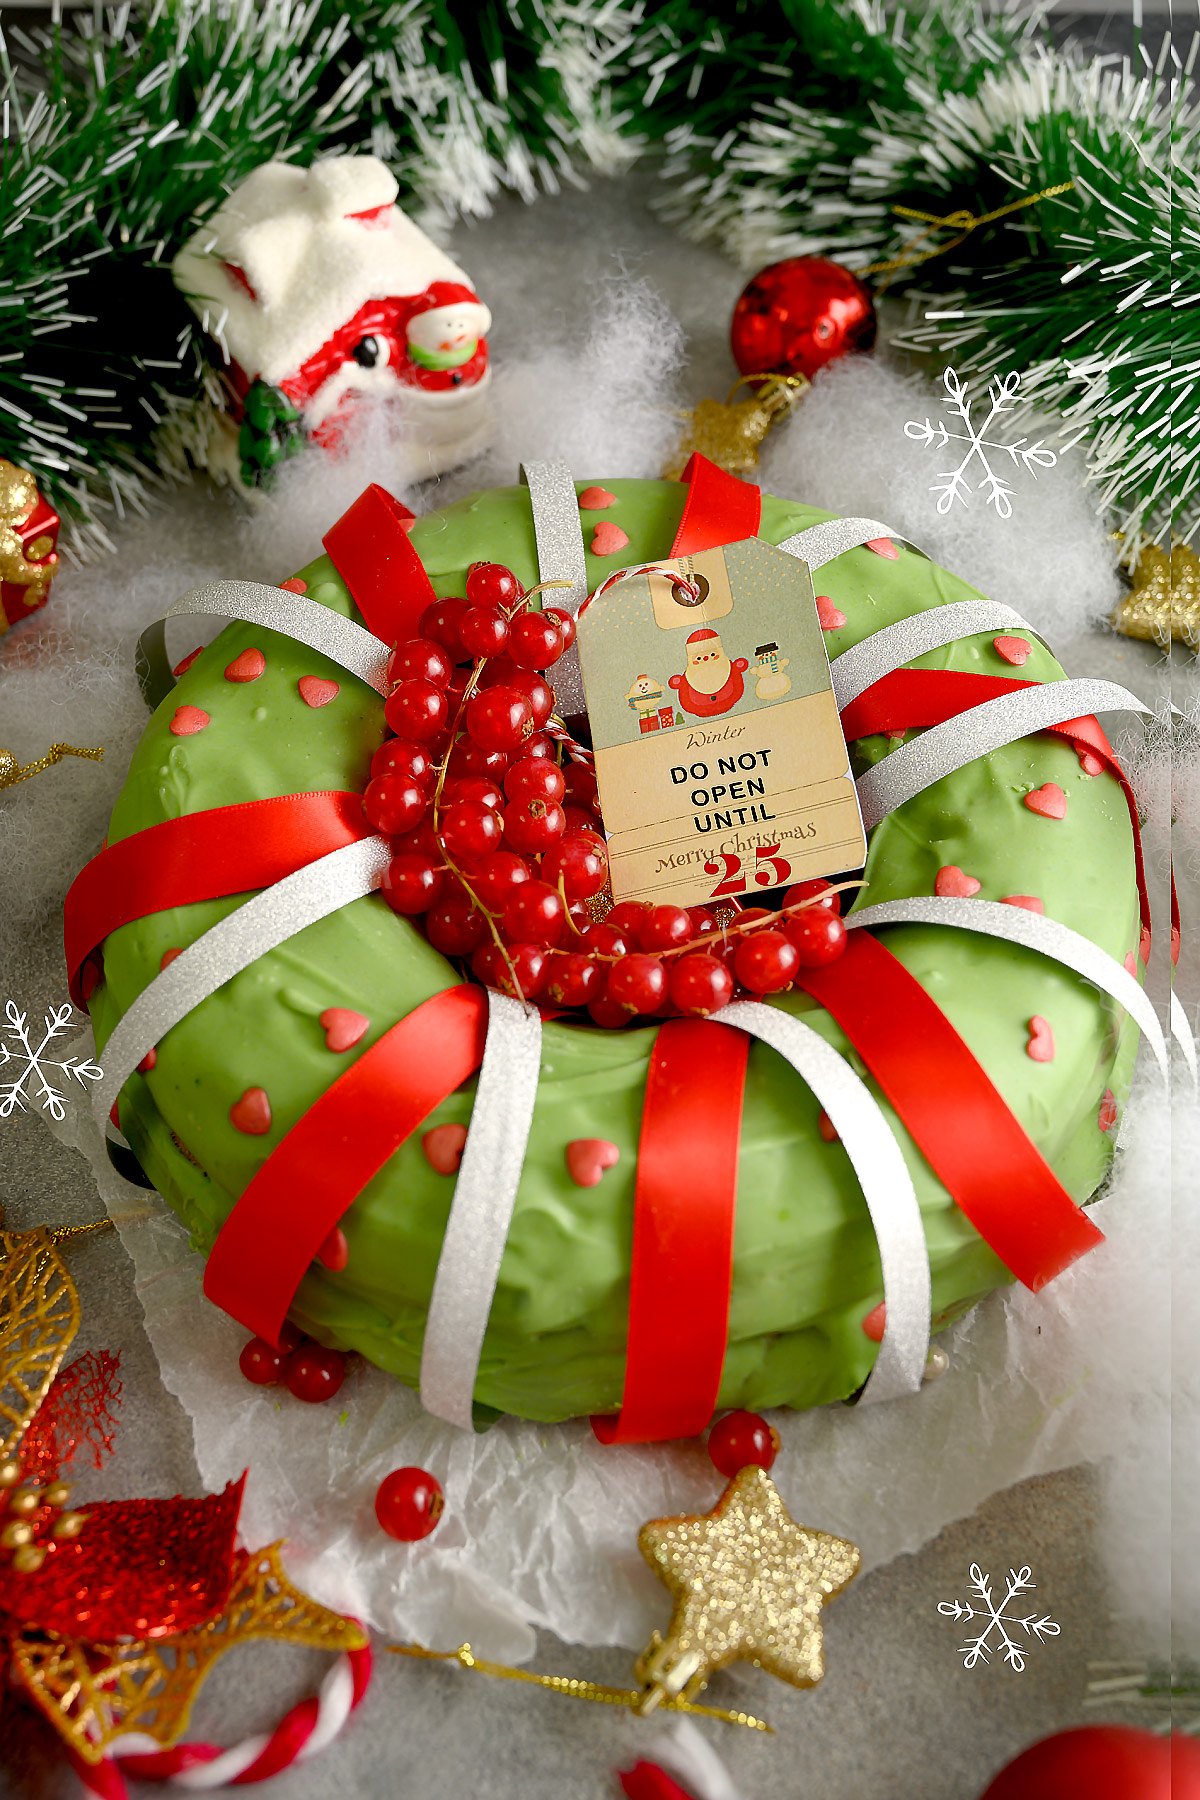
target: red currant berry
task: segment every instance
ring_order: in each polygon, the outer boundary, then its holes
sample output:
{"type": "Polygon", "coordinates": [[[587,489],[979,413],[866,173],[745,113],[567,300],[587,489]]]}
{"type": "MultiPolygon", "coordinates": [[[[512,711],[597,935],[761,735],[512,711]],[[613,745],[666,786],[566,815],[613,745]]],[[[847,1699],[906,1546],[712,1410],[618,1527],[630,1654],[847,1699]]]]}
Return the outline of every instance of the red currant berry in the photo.
{"type": "Polygon", "coordinates": [[[670,997],[682,1015],[703,1017],[718,1010],[732,999],[735,979],[726,966],[714,956],[701,952],[691,952],[674,962],[669,977],[670,997]]]}
{"type": "Polygon", "coordinates": [[[780,1447],[778,1434],[760,1415],[742,1410],[728,1413],[711,1428],[707,1446],[710,1459],[718,1472],[731,1480],[745,1467],[756,1466],[766,1471],[772,1467],[780,1447]]]}
{"type": "Polygon", "coordinates": [[[508,638],[508,654],[519,667],[534,670],[546,669],[560,658],[566,647],[563,634],[558,622],[544,614],[525,612],[514,618],[508,638]]]}
{"type": "Polygon", "coordinates": [[[262,1386],[281,1385],[284,1379],[285,1366],[290,1354],[290,1349],[276,1348],[267,1341],[259,1337],[253,1337],[244,1345],[239,1358],[239,1367],[244,1377],[253,1384],[262,1386]]]}
{"type": "Polygon", "coordinates": [[[605,922],[632,942],[637,944],[640,926],[650,909],[647,903],[639,901],[627,901],[615,905],[606,916],[605,922]]]}
{"type": "Polygon", "coordinates": [[[490,777],[475,775],[447,780],[443,787],[440,805],[444,808],[455,802],[468,800],[480,802],[492,810],[499,812],[503,809],[504,797],[500,787],[490,777]]]}
{"type": "Polygon", "coordinates": [[[602,891],[608,876],[608,860],[606,850],[590,835],[581,834],[566,837],[551,848],[545,855],[542,867],[543,878],[556,890],[561,883],[568,900],[590,898],[602,891]]]}
{"type": "Polygon", "coordinates": [[[388,835],[396,835],[413,829],[425,814],[429,803],[428,794],[423,786],[403,776],[385,774],[370,780],[363,796],[363,811],[369,823],[378,831],[388,835]]]}
{"type": "Polygon", "coordinates": [[[582,932],[582,946],[595,955],[603,957],[623,957],[632,950],[634,941],[631,935],[627,935],[611,924],[611,915],[602,923],[592,924],[582,932]]]}
{"type": "Polygon", "coordinates": [[[536,798],[555,803],[561,802],[565,793],[565,782],[562,772],[554,762],[539,757],[522,759],[511,765],[504,778],[504,792],[511,801],[536,798]]]}
{"type": "Polygon", "coordinates": [[[564,650],[569,649],[575,644],[577,633],[577,623],[575,617],[564,609],[556,606],[548,606],[543,609],[543,616],[556,621],[562,634],[564,650]]]}
{"type": "Polygon", "coordinates": [[[587,1010],[590,1017],[595,1024],[605,1029],[618,1029],[629,1023],[631,1016],[627,1010],[615,1002],[605,993],[589,1000],[587,1004],[587,1010]]]}
{"type": "Polygon", "coordinates": [[[573,803],[583,809],[599,813],[598,787],[594,769],[584,764],[571,762],[564,771],[567,794],[573,803]]]}
{"type": "Polygon", "coordinates": [[[509,760],[510,768],[515,762],[538,759],[556,762],[557,756],[556,746],[551,738],[543,732],[535,732],[509,760]]]}
{"type": "Polygon", "coordinates": [[[719,925],[713,914],[703,907],[691,907],[688,911],[695,927],[695,934],[697,938],[703,935],[719,930],[719,925]]]}
{"type": "Polygon", "coordinates": [[[490,562],[480,562],[471,565],[466,578],[466,596],[473,606],[498,606],[510,607],[523,597],[524,591],[516,576],[505,566],[490,562]]]}
{"type": "Polygon", "coordinates": [[[785,907],[789,907],[803,901],[812,900],[814,896],[821,896],[817,904],[840,915],[842,895],[833,889],[830,883],[819,878],[802,882],[791,887],[785,897],[785,907]]]}
{"type": "Polygon", "coordinates": [[[500,850],[483,858],[471,871],[470,883],[483,905],[493,914],[500,914],[517,886],[530,880],[531,872],[527,861],[510,851],[500,850]]]}
{"type": "Polygon", "coordinates": [[[824,967],[838,960],[844,952],[847,944],[847,929],[839,914],[829,911],[823,903],[808,908],[788,918],[784,926],[784,932],[798,954],[800,965],[806,967],[824,967]]]}
{"type": "Polygon", "coordinates": [[[453,671],[453,663],[444,646],[428,638],[416,637],[398,646],[391,652],[386,669],[387,679],[391,687],[409,679],[423,679],[444,690],[448,687],[453,671]]]}
{"type": "Polygon", "coordinates": [[[464,649],[473,657],[485,659],[501,655],[508,645],[510,634],[509,622],[501,611],[491,606],[475,606],[468,610],[461,621],[460,635],[464,649]]]}
{"type": "Polygon", "coordinates": [[[800,958],[790,940],[780,931],[761,930],[744,938],[738,945],[733,962],[738,980],[753,993],[761,994],[780,991],[792,982],[800,966],[800,958]]]}
{"type": "Polygon", "coordinates": [[[483,984],[512,997],[532,999],[539,993],[548,973],[549,961],[546,951],[539,945],[523,943],[507,945],[503,953],[495,944],[485,945],[472,958],[472,971],[483,984]]]}
{"type": "Polygon", "coordinates": [[[394,856],[383,876],[380,891],[387,904],[397,913],[405,915],[419,914],[428,910],[440,896],[444,882],[444,875],[431,858],[418,852],[407,852],[394,856]]]}
{"type": "Polygon", "coordinates": [[[448,714],[448,705],[445,693],[431,682],[423,679],[404,680],[392,693],[385,703],[385,719],[397,736],[428,741],[446,726],[448,714]]]}
{"type": "Polygon", "coordinates": [[[504,811],[504,837],[507,845],[522,854],[539,854],[550,849],[565,834],[566,818],[562,807],[537,799],[523,799],[510,804],[504,811]]]}
{"type": "Polygon", "coordinates": [[[566,836],[576,836],[585,831],[592,833],[596,832],[598,822],[595,813],[587,812],[568,802],[563,807],[566,823],[566,836]]]}
{"type": "Polygon", "coordinates": [[[376,778],[385,775],[396,775],[424,785],[434,778],[434,765],[427,745],[401,738],[388,739],[373,756],[371,764],[371,777],[376,778]]]}
{"type": "Polygon", "coordinates": [[[455,597],[447,597],[433,602],[422,614],[418,625],[422,636],[461,656],[463,648],[459,634],[461,622],[468,608],[466,600],[455,597]]]}
{"type": "Polygon", "coordinates": [[[457,893],[442,900],[429,910],[426,919],[426,934],[433,947],[448,957],[467,957],[482,945],[489,935],[486,919],[465,894],[457,893]]]}
{"type": "Polygon", "coordinates": [[[568,1007],[582,1007],[602,992],[605,984],[605,972],[602,965],[583,954],[576,952],[568,952],[554,957],[547,985],[547,994],[555,1004],[568,1007]]]}
{"type": "Polygon", "coordinates": [[[427,812],[416,827],[404,833],[393,836],[392,847],[394,855],[414,853],[419,854],[433,862],[436,867],[443,863],[443,852],[434,827],[431,813],[427,812]]]}
{"type": "Polygon", "coordinates": [[[778,916],[770,909],[763,907],[749,907],[736,911],[736,917],[733,923],[738,927],[742,927],[755,920],[774,918],[778,916]]]}
{"type": "Polygon", "coordinates": [[[691,941],[695,933],[694,923],[685,909],[672,905],[652,906],[638,924],[636,934],[640,949],[652,953],[658,953],[681,946],[691,941]]]}
{"type": "Polygon", "coordinates": [[[502,751],[489,750],[465,737],[457,740],[448,762],[448,774],[456,778],[472,775],[485,775],[495,782],[501,782],[508,763],[508,755],[502,751]]]}
{"type": "Polygon", "coordinates": [[[606,996],[615,1005],[623,1008],[628,1016],[652,1013],[667,996],[668,986],[666,971],[657,957],[636,953],[621,957],[610,970],[606,996]]]}
{"type": "Polygon", "coordinates": [[[532,880],[518,885],[507,902],[503,914],[503,931],[507,940],[552,946],[558,943],[566,923],[565,907],[558,891],[544,881],[532,880]]]}
{"type": "Polygon", "coordinates": [[[332,1398],[341,1388],[345,1375],[345,1363],[341,1353],[314,1343],[298,1349],[288,1360],[285,1377],[286,1386],[297,1399],[310,1403],[318,1403],[332,1398]]]}
{"type": "Polygon", "coordinates": [[[499,848],[503,831],[501,816],[481,800],[457,800],[441,815],[440,830],[443,843],[448,853],[457,860],[472,862],[499,848]]]}
{"type": "Polygon", "coordinates": [[[466,713],[468,731],[476,743],[486,750],[511,751],[532,735],[534,727],[534,711],[529,699],[515,688],[502,685],[476,693],[468,703],[466,713]]]}
{"type": "Polygon", "coordinates": [[[535,725],[538,730],[546,724],[554,710],[555,696],[552,688],[536,674],[527,674],[523,682],[518,684],[527,697],[532,708],[535,725]]]}
{"type": "Polygon", "coordinates": [[[401,1542],[413,1542],[427,1537],[437,1526],[445,1506],[443,1491],[436,1478],[418,1467],[406,1466],[392,1472],[380,1483],[375,1500],[375,1512],[380,1527],[387,1535],[401,1542]]]}

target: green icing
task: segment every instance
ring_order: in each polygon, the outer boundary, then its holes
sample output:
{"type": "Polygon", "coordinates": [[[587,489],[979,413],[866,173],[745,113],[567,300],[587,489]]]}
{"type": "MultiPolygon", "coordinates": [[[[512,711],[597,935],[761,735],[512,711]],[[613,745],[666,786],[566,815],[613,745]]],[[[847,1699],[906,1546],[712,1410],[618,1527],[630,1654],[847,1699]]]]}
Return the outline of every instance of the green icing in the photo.
{"type": "MultiPolygon", "coordinates": [[[[224,986],[165,1037],[152,1072],[130,1078],[120,1119],[148,1173],[206,1253],[235,1200],[277,1143],[334,1079],[400,1018],[459,977],[410,925],[373,895],[310,927],[224,986]],[[370,1031],[349,1053],[331,1054],[317,1019],[327,1006],[350,1007],[371,1019],[370,1031]],[[248,1137],[231,1126],[229,1106],[251,1085],[268,1091],[273,1122],[266,1136],[248,1137]]],[[[616,1408],[622,1393],[636,1150],[652,1030],[612,1033],[574,1024],[548,1023],[531,1138],[480,1366],[478,1402],[543,1421],[616,1408]],[[586,1135],[616,1142],[621,1159],[592,1190],[574,1187],[563,1164],[567,1142],[586,1135]]],[[[875,1352],[860,1322],[882,1296],[878,1254],[864,1202],[843,1147],[820,1139],[815,1098],[779,1056],[755,1043],[750,1052],[743,1119],[729,1340],[720,1406],[813,1405],[850,1394],[867,1377],[875,1352]]],[[[1122,960],[1139,936],[1130,821],[1117,782],[1088,777],[1064,742],[1042,733],[968,765],[901,807],[873,832],[862,903],[931,892],[938,867],[955,862],[981,881],[980,898],[1038,894],[1047,911],[1122,960]],[[1041,819],[1022,805],[1025,791],[1053,780],[1070,796],[1065,821],[1041,819]]],[[[308,789],[361,789],[384,727],[379,697],[316,653],[270,631],[235,623],[198,658],[148,724],[111,817],[110,842],[186,812],[308,789]],[[267,672],[251,684],[225,681],[225,665],[251,645],[265,653],[267,672]],[[305,706],[295,684],[306,673],[338,680],[339,695],[321,709],[305,706]],[[168,724],[180,703],[204,708],[212,724],[198,735],[172,737],[168,724]]],[[[945,1010],[1076,1200],[1086,1200],[1104,1179],[1112,1150],[1096,1119],[1106,1086],[1126,1096],[1136,1030],[1109,998],[1036,954],[942,927],[888,928],[885,942],[945,1010]],[[1052,1022],[1058,1054],[1048,1065],[1026,1056],[1026,1021],[1037,1012],[1052,1022]]],[[[454,1184],[428,1167],[417,1132],[365,1189],[343,1221],[351,1255],[341,1275],[313,1266],[297,1294],[292,1317],[320,1340],[358,1351],[412,1384],[417,1381],[424,1319],[454,1184]]],[[[467,564],[485,556],[537,581],[535,542],[527,491],[517,487],[476,495],[418,520],[411,538],[439,594],[461,593],[467,564]]],[[[831,656],[909,613],[974,597],[968,585],[907,550],[892,562],[862,548],[820,571],[819,582],[848,620],[827,636],[831,656]]],[[[930,1252],[935,1326],[944,1324],[1009,1276],[943,1189],[872,1082],[916,1183],[930,1252]]],[[[99,1044],[158,970],[164,950],[189,944],[241,902],[235,898],[152,915],[109,936],[103,981],[90,1002],[99,1044]]],[[[589,587],[621,563],[666,555],[683,506],[679,483],[604,480],[631,544],[616,557],[587,557],[589,587]]],[[[1009,674],[985,633],[928,655],[912,666],[1009,674]]],[[[831,515],[764,496],[762,536],[776,542],[831,515]]],[[[354,609],[328,558],[301,570],[310,597],[346,616],[354,609]]],[[[866,1073],[832,1019],[803,995],[776,1002],[800,1015],[866,1073]]],[[[471,1120],[472,1082],[434,1112],[425,1126],[471,1120]]],[[[1061,679],[1059,665],[1036,641],[1023,676],[1061,679]]],[[[888,752],[893,741],[873,738],[854,747],[860,767],[888,752]]]]}

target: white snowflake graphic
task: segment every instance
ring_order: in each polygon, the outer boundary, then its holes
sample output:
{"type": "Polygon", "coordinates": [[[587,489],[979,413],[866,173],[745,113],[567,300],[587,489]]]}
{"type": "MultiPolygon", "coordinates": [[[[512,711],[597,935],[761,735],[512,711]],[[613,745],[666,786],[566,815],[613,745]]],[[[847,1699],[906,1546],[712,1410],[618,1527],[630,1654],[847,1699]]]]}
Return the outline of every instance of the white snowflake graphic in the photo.
{"type": "Polygon", "coordinates": [[[77,1057],[57,1061],[44,1055],[48,1047],[69,1028],[75,1011],[69,1002],[44,1015],[44,1036],[35,1049],[30,1030],[28,1016],[10,999],[6,1005],[0,1036],[14,1041],[16,1045],[0,1041],[0,1072],[13,1065],[22,1065],[13,1080],[0,1080],[0,1119],[8,1119],[18,1108],[25,1111],[28,1097],[40,1099],[42,1107],[58,1122],[65,1117],[66,1106],[64,1096],[52,1083],[46,1071],[58,1070],[68,1079],[81,1083],[102,1079],[102,1069],[93,1062],[77,1057]],[[31,1076],[41,1085],[32,1095],[25,1092],[25,1085],[31,1076]]]}
{"type": "Polygon", "coordinates": [[[1041,440],[1029,446],[1024,436],[1006,444],[986,437],[995,419],[1012,410],[1020,376],[1018,372],[992,379],[989,390],[991,406],[985,421],[977,428],[972,422],[967,386],[950,367],[943,373],[949,408],[965,424],[965,431],[951,430],[943,423],[909,421],[904,428],[906,437],[940,450],[953,441],[968,446],[956,468],[940,472],[930,489],[939,495],[937,511],[945,515],[960,498],[967,505],[969,494],[982,492],[1001,518],[1011,518],[1013,487],[992,468],[987,452],[1002,453],[1009,457],[1014,468],[1019,464],[1036,479],[1036,469],[1054,467],[1058,454],[1044,447],[1041,440]],[[983,477],[974,488],[967,473],[977,457],[983,477]]]}
{"type": "Polygon", "coordinates": [[[1032,1639],[1040,1641],[1060,1635],[1060,1627],[1046,1614],[1039,1619],[1033,1611],[1023,1617],[1007,1612],[1008,1605],[1019,1596],[1034,1589],[1029,1566],[1008,1572],[1007,1591],[998,1604],[993,1599],[990,1575],[985,1575],[977,1563],[970,1566],[971,1587],[981,1606],[955,1600],[938,1603],[939,1614],[956,1619],[987,1619],[988,1623],[977,1637],[970,1638],[959,1647],[966,1669],[973,1669],[979,1662],[990,1663],[992,1650],[1003,1650],[1004,1661],[1019,1673],[1024,1669],[1032,1639]],[[1026,1638],[1019,1644],[1009,1635],[1010,1629],[1022,1629],[1026,1638]],[[996,1644],[988,1646],[994,1631],[997,1635],[996,1644]]]}

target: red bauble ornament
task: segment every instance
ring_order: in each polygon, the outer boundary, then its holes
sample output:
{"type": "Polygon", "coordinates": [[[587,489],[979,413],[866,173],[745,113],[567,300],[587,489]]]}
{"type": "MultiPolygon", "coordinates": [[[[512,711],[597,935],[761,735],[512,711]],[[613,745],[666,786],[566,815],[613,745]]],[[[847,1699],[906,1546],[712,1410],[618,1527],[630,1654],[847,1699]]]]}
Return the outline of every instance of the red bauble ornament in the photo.
{"type": "Polygon", "coordinates": [[[847,353],[870,350],[876,339],[876,319],[871,294],[858,278],[839,264],[818,257],[792,257],[761,270],[744,289],[735,306],[731,324],[731,347],[734,360],[743,376],[771,373],[812,377],[822,366],[847,353]]]}
{"type": "Polygon", "coordinates": [[[778,1435],[760,1415],[743,1410],[728,1413],[711,1428],[707,1446],[710,1459],[719,1473],[731,1480],[744,1467],[755,1465],[768,1472],[775,1460],[779,1447],[778,1435]]]}
{"type": "Polygon", "coordinates": [[[394,1471],[383,1480],[376,1493],[375,1510],[379,1525],[388,1535],[402,1542],[417,1541],[429,1535],[436,1528],[444,1509],[444,1493],[437,1479],[420,1468],[409,1466],[394,1471]]]}
{"type": "Polygon", "coordinates": [[[1164,1738],[1133,1727],[1108,1724],[1066,1730],[1034,1744],[1009,1763],[987,1788],[980,1800],[1065,1800],[1068,1795],[1094,1796],[1096,1800],[1196,1800],[1200,1793],[1200,1747],[1184,1737],[1164,1738]]]}

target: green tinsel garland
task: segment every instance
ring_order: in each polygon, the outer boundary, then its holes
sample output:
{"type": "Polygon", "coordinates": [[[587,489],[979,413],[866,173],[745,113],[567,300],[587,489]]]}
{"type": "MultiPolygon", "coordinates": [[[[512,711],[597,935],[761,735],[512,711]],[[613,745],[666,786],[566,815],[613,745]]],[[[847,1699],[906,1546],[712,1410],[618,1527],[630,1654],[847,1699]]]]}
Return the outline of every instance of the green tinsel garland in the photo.
{"type": "Polygon", "coordinates": [[[951,355],[960,371],[1023,370],[1028,395],[1063,418],[1064,440],[1084,441],[1099,497],[1134,540],[1200,529],[1200,426],[1188,401],[1200,362],[1198,116],[1188,81],[1165,65],[1139,78],[1049,47],[1029,17],[985,13],[977,0],[934,0],[915,16],[872,0],[492,0],[236,0],[159,0],[81,15],[51,31],[8,30],[19,64],[0,40],[7,132],[0,182],[0,454],[24,464],[68,517],[69,540],[80,553],[104,538],[104,511],[140,504],[146,483],[183,465],[196,396],[217,383],[196,326],[171,285],[166,266],[187,233],[253,166],[280,154],[302,163],[339,149],[372,150],[396,170],[405,203],[428,224],[485,213],[502,188],[532,197],[653,155],[666,178],[662,209],[690,235],[715,239],[746,269],[798,251],[831,255],[853,267],[896,260],[925,228],[892,209],[980,215],[1068,180],[1073,189],[973,232],[948,255],[876,276],[880,286],[919,285],[926,312],[906,341],[951,355]]]}

